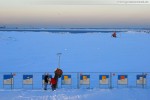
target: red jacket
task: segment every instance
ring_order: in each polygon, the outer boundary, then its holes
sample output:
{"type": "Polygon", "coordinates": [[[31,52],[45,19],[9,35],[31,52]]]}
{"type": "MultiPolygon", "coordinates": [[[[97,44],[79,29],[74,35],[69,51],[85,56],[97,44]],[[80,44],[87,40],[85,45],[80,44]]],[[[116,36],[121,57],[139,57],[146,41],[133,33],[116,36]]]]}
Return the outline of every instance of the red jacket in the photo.
{"type": "Polygon", "coordinates": [[[55,85],[53,84],[57,84],[57,82],[55,78],[51,78],[50,83],[50,84],[55,85]]]}

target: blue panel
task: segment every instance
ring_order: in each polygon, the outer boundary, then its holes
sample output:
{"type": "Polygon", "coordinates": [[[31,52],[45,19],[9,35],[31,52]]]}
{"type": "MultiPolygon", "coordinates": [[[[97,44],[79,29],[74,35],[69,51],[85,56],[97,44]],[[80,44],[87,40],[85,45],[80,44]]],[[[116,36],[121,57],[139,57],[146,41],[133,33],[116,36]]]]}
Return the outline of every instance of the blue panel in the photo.
{"type": "Polygon", "coordinates": [[[23,80],[33,78],[33,75],[23,75],[23,80]]]}
{"type": "Polygon", "coordinates": [[[146,78],[146,75],[137,75],[137,80],[141,79],[139,78],[141,77],[146,78]]]}
{"type": "MultiPolygon", "coordinates": [[[[42,80],[44,80],[45,75],[42,75],[42,80]]],[[[49,75],[49,78],[52,78],[52,75],[49,75]]]]}
{"type": "Polygon", "coordinates": [[[8,79],[13,78],[13,75],[9,74],[11,75],[4,75],[3,78],[4,80],[8,79]]]}
{"type": "Polygon", "coordinates": [[[83,76],[87,76],[85,77],[90,78],[90,75],[80,75],[80,80],[83,80],[83,76]]]}
{"type": "Polygon", "coordinates": [[[68,78],[71,78],[71,75],[62,75],[61,79],[64,80],[64,76],[68,76],[68,78]]]}
{"type": "Polygon", "coordinates": [[[127,75],[118,75],[118,80],[122,79],[121,78],[121,76],[125,76],[123,77],[127,78],[129,77],[127,75]]]}
{"type": "Polygon", "coordinates": [[[109,75],[99,75],[99,80],[102,80],[102,76],[106,76],[106,78],[109,78],[109,75]]]}

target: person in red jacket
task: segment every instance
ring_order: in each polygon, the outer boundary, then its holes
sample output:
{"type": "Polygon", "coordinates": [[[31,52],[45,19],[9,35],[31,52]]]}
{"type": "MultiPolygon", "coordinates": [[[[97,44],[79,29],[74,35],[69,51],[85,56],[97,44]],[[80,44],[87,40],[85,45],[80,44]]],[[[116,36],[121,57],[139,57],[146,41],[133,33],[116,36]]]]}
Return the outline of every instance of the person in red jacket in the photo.
{"type": "Polygon", "coordinates": [[[60,78],[62,76],[63,72],[60,68],[58,68],[53,72],[55,73],[55,77],[60,78]]]}
{"type": "Polygon", "coordinates": [[[57,82],[58,78],[57,80],[55,76],[54,78],[51,78],[50,82],[52,90],[52,91],[56,90],[57,84],[57,82]]]}
{"type": "Polygon", "coordinates": [[[58,79],[59,78],[62,76],[63,72],[60,68],[57,68],[54,72],[55,74],[53,79],[52,77],[50,83],[53,91],[56,90],[56,89],[58,86],[57,87],[58,79]]]}

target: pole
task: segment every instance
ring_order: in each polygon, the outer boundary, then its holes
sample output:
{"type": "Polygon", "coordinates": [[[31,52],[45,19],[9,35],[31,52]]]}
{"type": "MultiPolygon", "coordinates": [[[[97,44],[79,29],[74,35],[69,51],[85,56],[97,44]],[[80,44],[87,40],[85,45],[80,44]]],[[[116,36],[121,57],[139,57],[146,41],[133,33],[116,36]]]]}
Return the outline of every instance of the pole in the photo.
{"type": "Polygon", "coordinates": [[[144,83],[145,85],[144,79],[145,75],[144,77],[144,73],[142,73],[142,88],[144,88],[144,83]]]}
{"type": "Polygon", "coordinates": [[[79,80],[79,73],[77,71],[77,87],[79,90],[79,83],[80,85],[79,80]]]}
{"type": "Polygon", "coordinates": [[[12,72],[10,77],[11,79],[11,88],[12,90],[13,80],[13,75],[12,72]]]}
{"type": "Polygon", "coordinates": [[[57,53],[58,57],[58,68],[60,68],[60,56],[63,54],[61,53],[57,53]]]}
{"type": "Polygon", "coordinates": [[[60,69],[60,56],[59,54],[59,59],[58,66],[60,69]]]}
{"type": "MultiPolygon", "coordinates": [[[[58,67],[60,70],[60,56],[63,54],[61,53],[57,53],[58,59],[58,67]]],[[[58,78],[57,80],[57,89],[58,87],[58,78]]]]}
{"type": "Polygon", "coordinates": [[[112,73],[110,71],[110,89],[112,89],[112,73]]]}

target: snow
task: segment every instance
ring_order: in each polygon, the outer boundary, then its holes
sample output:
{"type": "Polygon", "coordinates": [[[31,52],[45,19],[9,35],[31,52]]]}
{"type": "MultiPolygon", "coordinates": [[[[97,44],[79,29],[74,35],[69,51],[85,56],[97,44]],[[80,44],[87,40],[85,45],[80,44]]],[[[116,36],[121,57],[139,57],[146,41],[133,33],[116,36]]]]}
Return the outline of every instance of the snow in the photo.
{"type": "Polygon", "coordinates": [[[149,100],[150,97],[149,92],[150,94],[150,90],[144,89],[57,89],[57,90],[53,92],[49,90],[48,91],[40,90],[0,90],[0,92],[1,100],[149,100]]]}
{"type": "MultiPolygon", "coordinates": [[[[29,32],[21,31],[23,32],[9,31],[11,32],[4,31],[0,31],[0,72],[53,72],[56,67],[58,67],[58,58],[57,53],[61,52],[62,53],[60,61],[60,65],[64,72],[148,72],[150,69],[150,61],[149,63],[150,55],[150,45],[149,47],[150,41],[150,35],[143,32],[136,32],[134,31],[117,33],[118,38],[112,38],[111,35],[113,33],[103,33],[99,32],[93,33],[76,34],[64,33],[38,32],[29,32]]],[[[150,96],[150,88],[141,89],[143,88],[123,88],[103,89],[99,88],[87,89],[76,89],[60,88],[53,92],[52,92],[50,88],[46,91],[39,89],[40,90],[32,89],[34,90],[26,89],[15,89],[11,90],[7,89],[0,89],[0,94],[1,100],[92,100],[90,99],[97,100],[149,100],[150,96]]]]}
{"type": "Polygon", "coordinates": [[[56,67],[58,67],[58,58],[57,53],[61,52],[62,53],[60,61],[60,65],[63,71],[76,72],[85,72],[89,71],[94,72],[96,71],[101,72],[138,72],[139,70],[144,72],[150,70],[150,63],[149,61],[150,57],[149,53],[150,49],[150,35],[148,34],[138,32],[134,32],[118,33],[118,38],[112,38],[111,35],[113,33],[98,33],[76,34],[61,34],[45,32],[6,32],[2,31],[4,32],[0,32],[0,47],[1,51],[0,53],[1,57],[0,59],[1,63],[0,64],[1,68],[0,72],[20,72],[20,71],[27,72],[44,72],[47,70],[53,72],[56,67]],[[6,70],[7,67],[7,71],[6,70]]]}

